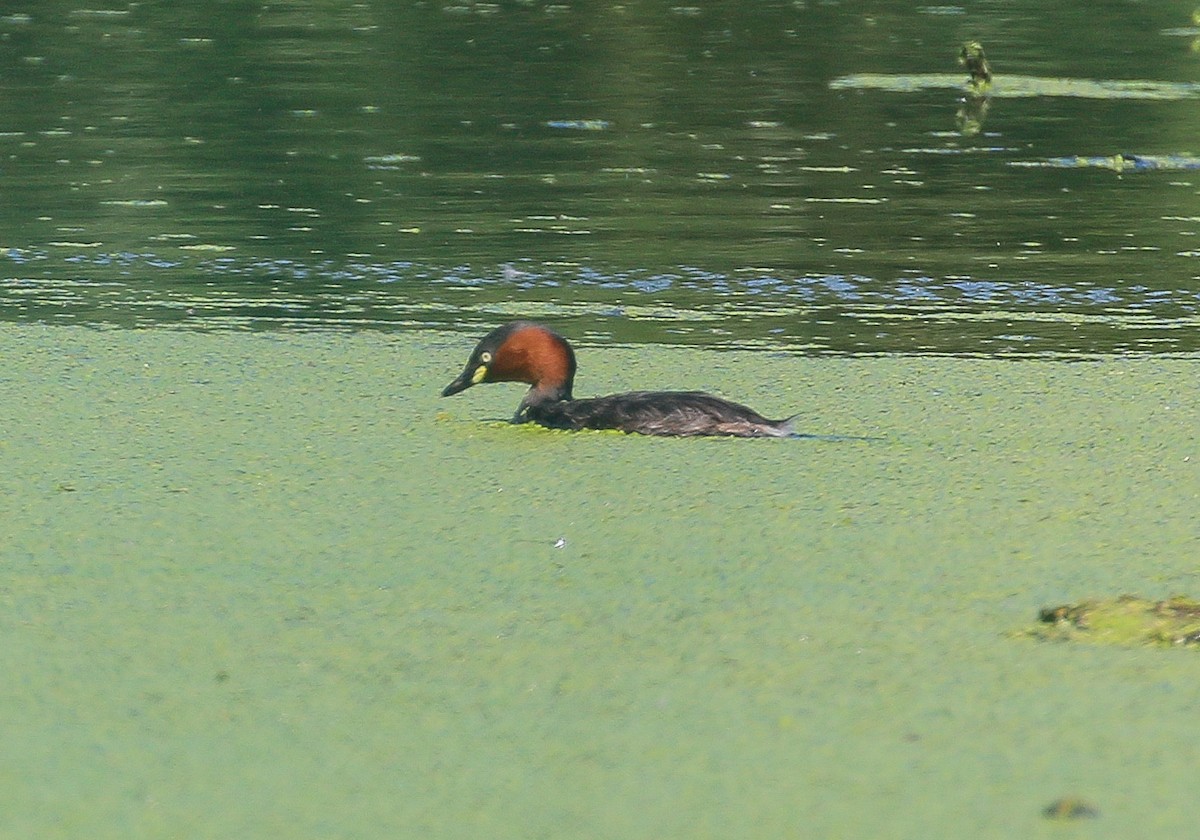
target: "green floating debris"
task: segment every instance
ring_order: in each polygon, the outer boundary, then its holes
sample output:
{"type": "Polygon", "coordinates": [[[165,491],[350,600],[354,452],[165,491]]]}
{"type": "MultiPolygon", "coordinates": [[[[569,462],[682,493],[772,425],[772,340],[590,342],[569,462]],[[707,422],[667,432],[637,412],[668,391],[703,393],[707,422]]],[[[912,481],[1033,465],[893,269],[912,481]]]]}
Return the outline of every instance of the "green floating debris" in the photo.
{"type": "Polygon", "coordinates": [[[1098,808],[1080,797],[1072,796],[1067,796],[1054,801],[1043,809],[1042,813],[1045,818],[1052,820],[1064,820],[1093,819],[1098,817],[1100,813],[1098,808]]]}
{"type": "Polygon", "coordinates": [[[1083,641],[1102,644],[1129,646],[1161,646],[1200,645],[1200,602],[1181,596],[1156,601],[1132,595],[1122,595],[1116,598],[1083,601],[1078,604],[1044,608],[1039,612],[1039,624],[1027,632],[1029,636],[1048,641],[1083,641]]]}
{"type": "MultiPolygon", "coordinates": [[[[1069,97],[1095,99],[1183,100],[1200,97],[1200,82],[1170,82],[1150,80],[1118,80],[1034,77],[1014,75],[1003,75],[992,80],[986,91],[988,95],[998,98],[1055,97],[1069,97]]],[[[910,93],[935,89],[971,90],[973,82],[964,83],[960,74],[877,74],[863,73],[838,77],[829,82],[829,88],[836,90],[875,90],[898,93],[910,93]]]]}
{"type": "Polygon", "coordinates": [[[364,162],[371,164],[382,164],[386,165],[415,162],[419,162],[421,160],[420,156],[404,153],[389,153],[391,154],[374,155],[363,157],[364,162]]]}
{"type": "Polygon", "coordinates": [[[968,70],[969,76],[968,87],[974,95],[981,95],[987,92],[992,82],[992,72],[981,44],[976,41],[965,42],[960,51],[959,63],[968,70]]]}

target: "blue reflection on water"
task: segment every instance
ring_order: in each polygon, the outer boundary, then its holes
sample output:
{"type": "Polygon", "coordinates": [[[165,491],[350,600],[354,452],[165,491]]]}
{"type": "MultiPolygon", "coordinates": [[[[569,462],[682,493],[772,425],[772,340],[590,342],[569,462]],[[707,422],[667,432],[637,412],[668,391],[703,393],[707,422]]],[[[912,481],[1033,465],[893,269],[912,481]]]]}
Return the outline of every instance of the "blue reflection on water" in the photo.
{"type": "MultiPolygon", "coordinates": [[[[1028,280],[1001,281],[958,275],[938,278],[927,275],[901,277],[891,280],[843,273],[790,275],[753,270],[725,274],[681,265],[676,272],[625,270],[606,271],[596,266],[510,265],[480,267],[465,265],[447,267],[408,261],[378,262],[325,260],[309,263],[293,259],[243,258],[223,255],[193,259],[165,257],[154,253],[115,252],[58,254],[49,250],[10,247],[0,252],[0,258],[14,266],[41,266],[41,282],[53,286],[55,263],[96,270],[82,280],[112,281],[111,272],[138,280],[129,289],[140,297],[169,296],[179,274],[218,285],[233,277],[258,282],[266,292],[282,282],[295,284],[293,295],[352,283],[372,288],[403,285],[408,293],[436,295],[440,287],[511,289],[590,287],[656,295],[675,290],[755,296],[773,296],[810,301],[933,303],[965,301],[988,304],[1100,306],[1122,303],[1128,306],[1193,306],[1200,295],[1192,290],[1154,289],[1140,283],[1124,287],[1047,285],[1028,280]]],[[[238,293],[247,294],[246,283],[238,282],[238,293]]]]}
{"type": "MultiPolygon", "coordinates": [[[[129,289],[141,297],[168,296],[180,274],[214,285],[235,278],[258,282],[266,292],[282,282],[297,284],[290,291],[296,295],[346,284],[385,287],[403,285],[408,292],[435,295],[441,287],[467,287],[494,290],[571,287],[592,287],[655,295],[675,290],[821,300],[921,303],[966,301],[991,304],[1099,306],[1121,303],[1132,306],[1172,305],[1193,307],[1200,295],[1193,290],[1156,289],[1140,283],[1123,287],[1088,285],[1047,285],[1028,280],[1001,281],[956,275],[939,278],[926,275],[900,277],[893,280],[843,273],[791,275],[754,270],[726,273],[681,266],[674,272],[629,269],[610,271],[592,265],[440,266],[402,260],[384,263],[326,260],[310,263],[292,259],[243,258],[223,255],[190,259],[135,252],[67,253],[60,255],[51,250],[8,247],[0,252],[0,259],[14,266],[38,266],[42,284],[53,285],[56,263],[95,270],[81,280],[112,281],[111,273],[136,278],[129,289]]],[[[238,293],[247,293],[246,283],[237,283],[238,293]]],[[[79,276],[71,275],[73,283],[81,282],[79,276]]],[[[28,278],[10,277],[8,283],[28,278]]]]}
{"type": "Polygon", "coordinates": [[[495,320],[497,313],[556,318],[644,319],[699,334],[784,335],[810,349],[826,341],[852,341],[855,352],[888,352],[899,339],[924,352],[936,348],[937,338],[921,333],[929,324],[954,322],[953,340],[971,347],[1000,342],[1042,352],[1078,352],[1086,331],[1074,317],[1083,317],[1108,336],[1106,346],[1121,346],[1110,335],[1127,330],[1134,347],[1154,324],[1181,336],[1200,311],[1200,295],[1191,289],[1152,288],[1144,283],[1121,286],[1097,285],[1092,277],[1077,285],[911,273],[890,279],[843,273],[798,274],[751,268],[726,273],[682,265],[671,271],[631,269],[610,270],[594,265],[524,261],[498,265],[436,265],[407,260],[374,263],[363,259],[310,261],[197,253],[165,256],[153,253],[81,251],[63,247],[0,249],[0,265],[10,267],[0,279],[0,298],[8,318],[152,324],[332,327],[471,325],[495,320]],[[799,337],[798,325],[819,310],[848,322],[873,323],[876,328],[847,327],[844,336],[825,335],[829,330],[799,337]],[[1041,334],[1010,331],[1013,320],[1042,322],[1041,334]],[[1133,312],[1140,321],[1124,323],[1133,312]]]}

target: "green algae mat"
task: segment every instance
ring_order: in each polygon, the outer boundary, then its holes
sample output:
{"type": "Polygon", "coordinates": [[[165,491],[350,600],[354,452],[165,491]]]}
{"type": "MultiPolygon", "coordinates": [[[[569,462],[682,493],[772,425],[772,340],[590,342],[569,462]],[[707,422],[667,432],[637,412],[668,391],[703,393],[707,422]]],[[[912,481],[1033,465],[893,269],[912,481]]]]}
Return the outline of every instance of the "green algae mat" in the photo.
{"type": "Polygon", "coordinates": [[[1155,601],[1131,595],[1123,595],[1116,598],[1097,599],[1042,609],[1039,615],[1040,623],[1027,632],[1035,638],[1054,641],[1087,641],[1105,644],[1174,646],[1200,644],[1200,602],[1181,596],[1155,601]]]}
{"type": "Polygon", "coordinates": [[[1194,358],[1116,358],[1068,362],[903,358],[821,358],[660,348],[580,347],[579,395],[642,387],[705,388],[779,417],[799,411],[801,431],[881,440],[677,440],[507,426],[522,388],[497,386],[439,400],[477,335],[217,334],[4,325],[0,385],[0,734],[0,835],[45,838],[498,838],[1061,837],[1076,818],[1091,836],[1189,836],[1196,818],[1194,770],[1200,763],[1200,652],[1193,646],[1129,647],[1042,642],[1023,632],[1045,607],[1133,591],[1155,603],[1200,591],[1200,410],[1194,358]]]}

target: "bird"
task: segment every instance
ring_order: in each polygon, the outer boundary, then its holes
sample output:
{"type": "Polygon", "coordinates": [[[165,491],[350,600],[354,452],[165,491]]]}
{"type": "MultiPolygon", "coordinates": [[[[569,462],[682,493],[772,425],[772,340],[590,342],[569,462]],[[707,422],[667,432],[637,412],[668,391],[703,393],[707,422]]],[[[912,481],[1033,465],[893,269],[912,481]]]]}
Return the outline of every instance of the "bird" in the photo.
{"type": "Polygon", "coordinates": [[[478,384],[500,382],[522,382],[531,385],[513,416],[512,423],[532,422],[548,428],[564,430],[614,430],[645,435],[674,436],[805,437],[794,430],[794,417],[777,420],[768,419],[748,407],[700,391],[639,391],[576,400],[572,394],[577,358],[567,339],[545,326],[528,320],[517,320],[494,329],[479,341],[462,372],[441,392],[443,397],[454,395],[478,384]]]}

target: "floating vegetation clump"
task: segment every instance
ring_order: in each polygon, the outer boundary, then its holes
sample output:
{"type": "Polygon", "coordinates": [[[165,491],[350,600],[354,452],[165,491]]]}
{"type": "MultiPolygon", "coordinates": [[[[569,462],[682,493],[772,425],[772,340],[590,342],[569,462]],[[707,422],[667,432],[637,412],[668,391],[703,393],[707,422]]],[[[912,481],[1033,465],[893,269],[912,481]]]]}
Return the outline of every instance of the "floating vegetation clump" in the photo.
{"type": "MultiPolygon", "coordinates": [[[[1106,100],[1129,99],[1165,101],[1200,98],[1200,82],[1178,82],[1137,79],[1097,79],[1037,77],[1005,74],[993,79],[987,89],[988,95],[999,98],[1052,97],[1069,97],[1106,100]]],[[[919,74],[885,74],[859,73],[835,78],[827,85],[834,90],[878,90],[895,93],[912,93],[934,89],[964,89],[963,80],[960,74],[939,73],[919,74]]],[[[973,85],[968,81],[968,89],[973,85]]]]}
{"type": "Polygon", "coordinates": [[[1054,801],[1043,809],[1042,814],[1046,819],[1061,821],[1085,819],[1092,819],[1098,817],[1100,813],[1098,808],[1084,799],[1074,796],[1067,796],[1054,801]]]}
{"type": "Polygon", "coordinates": [[[1132,646],[1146,645],[1155,646],[1200,645],[1200,602],[1181,596],[1156,601],[1131,595],[1123,595],[1116,598],[1083,601],[1077,604],[1045,608],[1040,611],[1039,624],[1028,632],[1036,638],[1053,641],[1085,641],[1104,644],[1132,646]]]}
{"type": "Polygon", "coordinates": [[[979,95],[985,93],[992,83],[992,72],[981,44],[975,40],[964,44],[960,50],[959,63],[969,71],[969,88],[974,94],[979,95]]]}

